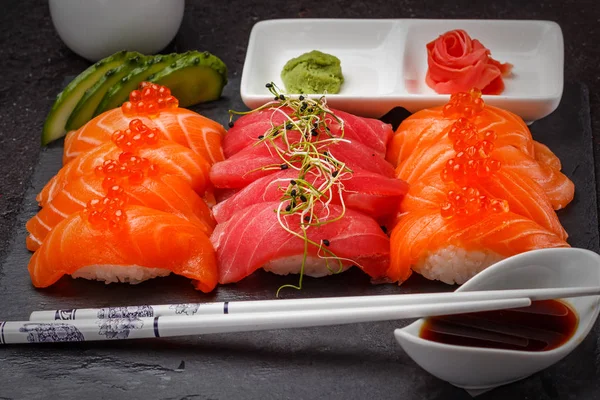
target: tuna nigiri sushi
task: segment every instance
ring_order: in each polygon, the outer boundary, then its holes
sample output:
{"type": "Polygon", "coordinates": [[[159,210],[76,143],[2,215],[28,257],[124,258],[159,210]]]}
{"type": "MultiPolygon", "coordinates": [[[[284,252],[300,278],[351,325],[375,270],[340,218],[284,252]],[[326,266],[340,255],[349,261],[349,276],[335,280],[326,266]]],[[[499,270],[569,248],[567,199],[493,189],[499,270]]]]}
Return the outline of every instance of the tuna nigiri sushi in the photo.
{"type": "MultiPolygon", "coordinates": [[[[189,149],[174,142],[165,140],[157,140],[150,144],[140,143],[139,147],[130,148],[140,157],[146,159],[158,166],[161,172],[178,176],[185,180],[198,194],[203,194],[209,183],[208,177],[210,165],[205,159],[189,149]]],[[[110,141],[82,154],[62,168],[46,185],[38,195],[36,199],[41,206],[45,206],[49,202],[71,181],[87,173],[92,172],[96,168],[102,166],[105,161],[118,159],[124,154],[124,149],[114,142],[110,141]]],[[[132,156],[132,152],[125,152],[126,157],[132,156]]]]}
{"type": "MultiPolygon", "coordinates": [[[[159,171],[154,174],[146,173],[140,182],[132,182],[123,186],[125,192],[128,196],[128,205],[139,205],[166,212],[182,217],[197,225],[205,234],[210,235],[215,225],[216,225],[210,210],[202,198],[192,190],[187,182],[178,176],[164,174],[159,171]]],[[[29,233],[27,240],[27,248],[31,251],[36,251],[53,228],[70,215],[83,210],[88,202],[104,196],[103,182],[105,178],[102,174],[89,173],[71,181],[43,208],[27,222],[26,227],[29,233]]]]}
{"type": "Polygon", "coordinates": [[[121,107],[102,113],[77,130],[69,132],[65,139],[63,158],[63,164],[67,164],[81,154],[93,149],[110,140],[115,131],[128,129],[132,120],[138,119],[148,127],[157,130],[161,139],[170,140],[189,148],[197,154],[202,156],[211,164],[224,159],[221,144],[225,129],[218,123],[189,110],[177,107],[177,100],[172,97],[168,88],[154,84],[142,84],[141,90],[134,90],[130,95],[130,100],[136,103],[142,101],[144,105],[142,110],[134,107],[131,102],[126,102],[121,107]]]}
{"type": "MultiPolygon", "coordinates": [[[[340,179],[344,189],[341,197],[335,193],[325,194],[335,204],[339,204],[342,198],[346,207],[359,211],[376,219],[395,213],[397,208],[408,189],[408,185],[404,181],[363,170],[358,169],[340,179]]],[[[292,190],[289,182],[298,178],[298,171],[288,169],[265,176],[255,181],[216,205],[212,210],[216,221],[220,223],[229,220],[234,213],[259,202],[272,202],[280,199],[285,191],[292,190]]],[[[312,172],[303,178],[315,187],[321,187],[325,181],[323,177],[312,172]]]]}
{"type": "Polygon", "coordinates": [[[239,281],[260,268],[277,274],[302,273],[309,276],[320,277],[345,270],[355,264],[375,280],[382,278],[389,265],[389,240],[375,220],[363,214],[347,209],[342,219],[334,220],[342,214],[340,206],[330,205],[328,209],[317,207],[311,217],[311,222],[323,222],[329,218],[330,222],[322,225],[311,226],[306,229],[307,239],[302,239],[302,216],[296,214],[284,215],[280,223],[276,210],[285,205],[279,202],[265,202],[252,205],[236,212],[227,222],[218,224],[211,237],[217,256],[219,267],[219,283],[225,284],[239,281]],[[302,270],[302,261],[305,256],[306,262],[302,270]],[[295,232],[299,237],[289,232],[295,232]]]}
{"type": "MultiPolygon", "coordinates": [[[[314,118],[315,122],[322,118],[326,120],[328,131],[321,127],[316,128],[314,132],[322,136],[331,135],[335,137],[343,137],[354,142],[359,142],[368,147],[378,155],[385,156],[387,143],[393,133],[391,125],[375,119],[359,117],[339,110],[332,109],[328,112],[314,118]]],[[[282,127],[288,123],[293,124],[293,118],[294,110],[289,107],[274,106],[240,117],[228,131],[223,140],[223,150],[227,158],[256,143],[258,137],[275,128],[282,127]]]]}
{"type": "MultiPolygon", "coordinates": [[[[221,188],[242,188],[257,179],[275,172],[279,170],[284,161],[271,144],[262,143],[257,146],[248,147],[223,161],[214,164],[210,172],[210,178],[214,186],[221,188]]],[[[360,169],[390,177],[394,177],[394,170],[391,164],[382,157],[366,146],[358,142],[351,142],[341,141],[323,148],[322,152],[331,155],[351,169],[360,169]]],[[[297,166],[301,165],[300,157],[297,161],[293,159],[289,162],[297,166]]],[[[277,148],[283,151],[283,146],[277,143],[277,148]]]]}
{"type": "Polygon", "coordinates": [[[138,283],[151,278],[168,275],[172,273],[184,276],[192,280],[196,288],[204,292],[211,292],[217,284],[217,268],[215,254],[208,236],[194,224],[178,216],[144,207],[136,206],[126,206],[113,211],[107,225],[90,210],[76,212],[58,224],[50,233],[37,252],[33,254],[28,267],[33,285],[39,288],[48,287],[65,275],[70,275],[75,278],[92,279],[107,282],[119,282],[138,283]]]}

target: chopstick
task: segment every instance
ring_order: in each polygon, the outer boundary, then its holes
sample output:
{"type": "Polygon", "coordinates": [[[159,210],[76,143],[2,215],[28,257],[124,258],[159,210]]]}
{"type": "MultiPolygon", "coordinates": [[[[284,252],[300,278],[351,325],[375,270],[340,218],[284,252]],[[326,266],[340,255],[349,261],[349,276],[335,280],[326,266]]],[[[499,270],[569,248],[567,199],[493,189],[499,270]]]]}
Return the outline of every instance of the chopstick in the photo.
{"type": "Polygon", "coordinates": [[[0,322],[0,344],[36,343],[43,342],[72,342],[152,338],[253,331],[338,325],[366,322],[393,320],[496,310],[530,306],[532,301],[528,298],[514,298],[509,299],[478,301],[437,303],[412,305],[330,309],[320,309],[268,312],[254,312],[231,315],[216,314],[188,316],[133,317],[100,319],[86,319],[70,321],[10,321],[0,322]]]}
{"type": "Polygon", "coordinates": [[[522,289],[458,292],[365,296],[269,300],[172,304],[168,305],[150,305],[79,309],[67,309],[48,311],[36,311],[32,312],[29,319],[39,321],[97,319],[102,319],[128,317],[186,316],[197,315],[232,314],[255,312],[270,312],[304,310],[319,310],[384,306],[403,306],[449,302],[483,301],[516,298],[528,298],[533,301],[594,295],[600,294],[600,287],[556,288],[522,289]]]}

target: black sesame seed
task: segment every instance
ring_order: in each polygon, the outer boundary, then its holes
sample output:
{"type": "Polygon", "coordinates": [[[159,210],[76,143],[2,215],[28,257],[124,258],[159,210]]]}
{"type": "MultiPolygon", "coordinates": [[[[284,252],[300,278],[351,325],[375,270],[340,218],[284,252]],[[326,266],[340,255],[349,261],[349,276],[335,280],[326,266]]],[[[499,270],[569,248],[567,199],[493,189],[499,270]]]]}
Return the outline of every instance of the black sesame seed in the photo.
{"type": "Polygon", "coordinates": [[[291,205],[287,205],[285,210],[288,212],[292,211],[291,210],[291,205]]]}
{"type": "Polygon", "coordinates": [[[325,246],[329,246],[330,244],[329,240],[325,239],[322,240],[322,241],[325,246]]]}
{"type": "Polygon", "coordinates": [[[294,126],[290,123],[288,123],[287,125],[286,123],[286,128],[287,130],[291,130],[293,127],[294,126]]]}
{"type": "Polygon", "coordinates": [[[296,181],[295,180],[291,180],[290,183],[292,185],[296,185],[296,181]]]}
{"type": "Polygon", "coordinates": [[[280,169],[283,170],[284,170],[288,169],[288,165],[286,164],[282,164],[281,166],[280,164],[280,169]]]}
{"type": "Polygon", "coordinates": [[[302,202],[306,202],[307,200],[307,199],[303,194],[302,196],[301,194],[300,199],[302,202]]]}
{"type": "Polygon", "coordinates": [[[228,125],[230,128],[234,126],[234,122],[232,121],[231,120],[228,124],[228,125]]]}
{"type": "Polygon", "coordinates": [[[322,153],[324,154],[322,155],[326,156],[329,156],[328,152],[326,151],[322,153]]]}
{"type": "Polygon", "coordinates": [[[269,88],[273,87],[272,83],[268,83],[265,85],[268,89],[269,88]]]}
{"type": "Polygon", "coordinates": [[[310,216],[306,215],[304,218],[304,221],[309,222],[310,222],[311,219],[310,216]]]}
{"type": "Polygon", "coordinates": [[[279,99],[283,101],[284,99],[285,101],[285,96],[281,94],[280,96],[279,94],[279,99]]]}
{"type": "Polygon", "coordinates": [[[311,133],[312,136],[316,136],[318,135],[318,131],[315,129],[313,129],[311,133]]]}
{"type": "Polygon", "coordinates": [[[274,100],[279,100],[279,98],[280,97],[276,96],[275,95],[274,100]]]}
{"type": "Polygon", "coordinates": [[[258,138],[260,140],[261,140],[265,137],[263,135],[259,135],[258,138]]]}
{"type": "Polygon", "coordinates": [[[304,96],[300,95],[299,98],[300,101],[304,100],[304,96]]]}
{"type": "Polygon", "coordinates": [[[337,177],[337,176],[339,172],[339,170],[338,172],[337,170],[333,172],[332,175],[333,177],[337,177]]]}
{"type": "Polygon", "coordinates": [[[297,193],[295,189],[291,191],[290,194],[291,196],[295,197],[297,193]]]}

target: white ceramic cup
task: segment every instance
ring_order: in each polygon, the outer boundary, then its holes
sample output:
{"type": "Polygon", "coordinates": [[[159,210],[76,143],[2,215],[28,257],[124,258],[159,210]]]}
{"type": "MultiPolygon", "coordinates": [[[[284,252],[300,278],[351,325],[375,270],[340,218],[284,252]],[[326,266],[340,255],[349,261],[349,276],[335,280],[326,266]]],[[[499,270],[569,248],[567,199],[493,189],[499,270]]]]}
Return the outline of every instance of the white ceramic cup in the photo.
{"type": "Polygon", "coordinates": [[[121,50],[136,51],[145,54],[154,54],[165,48],[176,35],[182,22],[186,0],[49,0],[50,13],[56,31],[67,47],[79,55],[94,62],[121,50]]]}

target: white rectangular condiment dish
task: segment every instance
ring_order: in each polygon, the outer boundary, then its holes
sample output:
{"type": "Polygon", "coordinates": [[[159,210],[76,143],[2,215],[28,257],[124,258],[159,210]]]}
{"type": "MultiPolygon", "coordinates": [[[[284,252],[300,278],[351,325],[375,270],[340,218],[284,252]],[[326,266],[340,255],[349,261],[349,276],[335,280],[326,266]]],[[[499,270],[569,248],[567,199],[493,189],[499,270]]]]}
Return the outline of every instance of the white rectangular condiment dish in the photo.
{"type": "Polygon", "coordinates": [[[327,94],[328,105],[362,116],[379,118],[398,105],[412,112],[446,103],[450,95],[439,95],[425,83],[425,78],[428,70],[426,44],[449,30],[462,29],[489,49],[493,58],[503,63],[513,63],[513,75],[504,79],[505,89],[501,95],[483,95],[484,102],[516,113],[529,122],[545,117],[556,109],[562,96],[563,86],[564,46],[561,28],[556,23],[548,21],[518,20],[436,20],[414,19],[282,19],[257,22],[251,32],[241,82],[241,96],[247,106],[253,109],[273,99],[264,85],[273,82],[285,92],[280,75],[285,63],[290,59],[312,50],[317,50],[337,56],[340,60],[345,81],[339,94],[327,94]]]}

